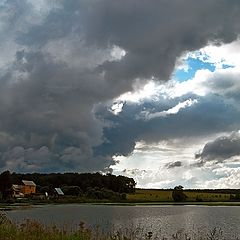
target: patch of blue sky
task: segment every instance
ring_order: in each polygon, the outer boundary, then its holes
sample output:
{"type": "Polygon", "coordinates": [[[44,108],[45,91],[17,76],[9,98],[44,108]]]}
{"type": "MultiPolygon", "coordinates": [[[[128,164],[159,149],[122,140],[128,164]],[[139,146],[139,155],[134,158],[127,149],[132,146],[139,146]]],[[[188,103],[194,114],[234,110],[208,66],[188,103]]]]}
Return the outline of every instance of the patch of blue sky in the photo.
{"type": "Polygon", "coordinates": [[[224,69],[230,68],[234,68],[234,66],[233,65],[223,64],[222,67],[224,69]]]}
{"type": "MultiPolygon", "coordinates": [[[[199,70],[203,69],[207,69],[212,72],[215,71],[216,67],[213,63],[208,62],[204,62],[204,59],[202,60],[198,58],[195,58],[189,57],[186,61],[187,68],[186,69],[180,68],[182,69],[177,69],[173,75],[173,78],[178,81],[181,82],[191,79],[195,76],[195,73],[199,70]]],[[[228,66],[227,64],[226,66],[228,66]]]]}

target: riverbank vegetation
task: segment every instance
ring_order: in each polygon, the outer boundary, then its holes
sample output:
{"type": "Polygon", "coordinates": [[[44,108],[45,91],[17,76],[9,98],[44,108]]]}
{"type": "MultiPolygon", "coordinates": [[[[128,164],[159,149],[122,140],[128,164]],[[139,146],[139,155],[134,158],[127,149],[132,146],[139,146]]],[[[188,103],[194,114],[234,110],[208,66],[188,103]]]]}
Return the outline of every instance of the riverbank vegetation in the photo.
{"type": "Polygon", "coordinates": [[[218,203],[234,203],[238,204],[240,201],[240,190],[236,189],[192,189],[184,190],[182,186],[177,186],[173,189],[136,189],[135,187],[136,183],[133,178],[129,178],[124,176],[117,176],[110,174],[105,175],[98,173],[85,173],[81,174],[77,173],[58,173],[42,174],[38,173],[26,174],[11,173],[5,170],[0,176],[0,202],[7,204],[12,203],[45,204],[56,203],[60,204],[69,203],[138,203],[197,203],[197,204],[213,202],[218,203]],[[14,186],[20,186],[23,179],[30,181],[33,181],[36,186],[36,192],[26,195],[20,197],[16,197],[13,192],[13,184],[18,184],[14,186]],[[60,189],[64,193],[60,195],[56,192],[56,188],[60,189]]]}
{"type": "MultiPolygon", "coordinates": [[[[182,229],[174,233],[168,235],[161,233],[161,229],[158,231],[153,231],[148,229],[140,228],[118,229],[114,228],[108,231],[103,231],[99,225],[94,228],[86,227],[84,223],[81,221],[77,228],[71,229],[71,226],[67,226],[60,228],[55,225],[49,226],[44,225],[36,221],[30,220],[25,220],[24,222],[17,224],[10,221],[3,212],[0,212],[0,239],[3,240],[72,240],[139,240],[145,240],[149,239],[160,240],[229,240],[230,238],[224,235],[224,232],[218,228],[214,228],[208,231],[204,230],[194,230],[187,232],[182,229]]],[[[235,238],[231,238],[232,240],[239,239],[237,236],[235,238]]]]}

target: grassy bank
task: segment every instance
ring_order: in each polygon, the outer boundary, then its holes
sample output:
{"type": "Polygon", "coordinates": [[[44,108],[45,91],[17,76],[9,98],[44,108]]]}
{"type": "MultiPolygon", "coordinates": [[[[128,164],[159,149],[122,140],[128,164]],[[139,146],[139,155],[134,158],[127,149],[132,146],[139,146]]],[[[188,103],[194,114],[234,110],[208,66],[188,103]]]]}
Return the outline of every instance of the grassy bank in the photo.
{"type": "MultiPolygon", "coordinates": [[[[27,220],[20,224],[13,223],[7,219],[5,214],[0,212],[0,239],[3,240],[139,240],[145,240],[149,239],[160,240],[229,240],[231,239],[225,236],[221,229],[215,228],[209,231],[201,230],[195,230],[188,232],[181,230],[173,234],[169,234],[169,236],[163,235],[160,230],[157,232],[153,232],[146,229],[141,228],[127,229],[117,229],[107,232],[108,233],[102,231],[100,226],[92,229],[85,227],[84,223],[80,223],[77,230],[71,230],[70,226],[59,228],[55,226],[46,226],[39,223],[35,221],[27,220]]],[[[240,239],[236,236],[235,238],[231,238],[233,240],[240,239]]]]}
{"type": "Polygon", "coordinates": [[[95,202],[97,201],[82,202],[78,202],[72,201],[74,202],[27,202],[23,203],[7,204],[0,204],[0,211],[7,211],[24,209],[31,208],[35,206],[44,205],[55,205],[76,204],[80,204],[95,205],[116,206],[153,206],[151,205],[164,206],[168,205],[177,206],[183,206],[185,205],[190,206],[188,205],[197,206],[195,205],[202,206],[240,206],[240,202],[149,202],[147,201],[135,202],[129,201],[131,202],[115,202],[103,201],[95,202]]]}
{"type": "Polygon", "coordinates": [[[175,202],[172,197],[172,190],[154,189],[136,189],[135,193],[128,194],[124,194],[126,198],[121,198],[115,197],[106,199],[102,198],[91,198],[84,196],[65,196],[57,198],[52,198],[48,199],[44,198],[41,199],[34,195],[30,197],[22,199],[9,199],[4,202],[0,203],[0,210],[6,208],[11,209],[17,207],[44,204],[72,204],[70,203],[78,204],[101,204],[112,205],[116,204],[125,205],[146,205],[150,204],[161,205],[207,205],[216,206],[214,205],[239,206],[240,204],[240,198],[236,198],[236,194],[227,192],[216,192],[216,189],[213,193],[206,190],[185,190],[182,192],[186,195],[186,200],[181,202],[175,202]]]}

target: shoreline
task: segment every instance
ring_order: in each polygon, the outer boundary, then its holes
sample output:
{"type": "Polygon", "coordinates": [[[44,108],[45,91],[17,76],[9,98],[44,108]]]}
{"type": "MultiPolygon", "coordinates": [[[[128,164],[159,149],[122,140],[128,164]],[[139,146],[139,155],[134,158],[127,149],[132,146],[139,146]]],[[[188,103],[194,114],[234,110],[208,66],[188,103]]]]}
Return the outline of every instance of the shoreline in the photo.
{"type": "Polygon", "coordinates": [[[69,205],[73,204],[82,205],[93,205],[114,206],[170,206],[214,206],[229,206],[227,207],[236,206],[240,206],[240,202],[94,202],[88,201],[90,202],[81,202],[83,203],[77,202],[70,202],[72,203],[66,202],[67,203],[59,202],[53,202],[43,203],[39,202],[33,203],[35,202],[23,203],[18,203],[10,204],[0,203],[0,211],[2,211],[23,210],[29,208],[33,208],[38,206],[57,205],[69,205]]]}

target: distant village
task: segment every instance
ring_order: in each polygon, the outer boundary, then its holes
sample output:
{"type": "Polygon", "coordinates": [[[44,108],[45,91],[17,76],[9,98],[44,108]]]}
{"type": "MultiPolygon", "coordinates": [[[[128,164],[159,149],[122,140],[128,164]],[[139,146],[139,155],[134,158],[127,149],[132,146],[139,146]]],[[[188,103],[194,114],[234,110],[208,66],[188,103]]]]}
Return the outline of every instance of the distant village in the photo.
{"type": "Polygon", "coordinates": [[[91,173],[52,173],[46,174],[34,173],[28,174],[10,173],[8,170],[0,174],[0,202],[5,203],[31,203],[36,204],[41,203],[72,203],[95,202],[235,202],[233,203],[240,202],[240,189],[188,189],[184,190],[183,186],[179,185],[171,189],[141,189],[135,188],[136,184],[133,178],[129,178],[124,176],[116,176],[111,174],[91,173]]]}
{"type": "Polygon", "coordinates": [[[99,199],[120,200],[126,199],[126,194],[134,192],[136,183],[135,183],[134,179],[123,176],[116,176],[111,174],[89,173],[56,173],[44,174],[36,173],[26,174],[10,173],[8,170],[0,174],[0,201],[14,201],[24,199],[38,200],[67,199],[72,198],[84,201],[90,199],[99,199]]]}
{"type": "MultiPolygon", "coordinates": [[[[12,184],[12,197],[17,198],[22,198],[37,194],[36,187],[37,185],[32,181],[26,180],[22,180],[22,184],[20,185],[16,184],[12,184]]],[[[65,196],[61,188],[58,187],[53,189],[54,194],[51,196],[54,197],[65,196]]],[[[49,198],[49,194],[50,193],[46,192],[43,194],[38,194],[39,198],[49,198]]]]}

